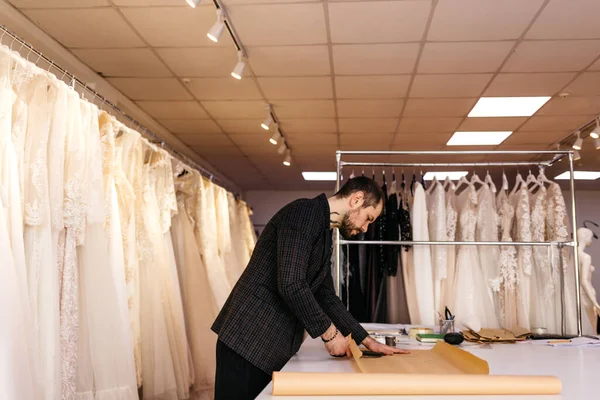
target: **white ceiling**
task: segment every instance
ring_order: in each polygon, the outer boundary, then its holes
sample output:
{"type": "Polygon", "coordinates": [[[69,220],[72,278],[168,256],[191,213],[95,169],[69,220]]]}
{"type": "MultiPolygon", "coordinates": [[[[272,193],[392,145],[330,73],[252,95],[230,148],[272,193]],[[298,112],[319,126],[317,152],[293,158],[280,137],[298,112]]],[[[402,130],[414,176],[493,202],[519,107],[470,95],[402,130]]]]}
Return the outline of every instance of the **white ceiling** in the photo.
{"type": "MultiPolygon", "coordinates": [[[[600,112],[600,0],[447,0],[339,1],[293,0],[223,0],[230,19],[249,56],[245,77],[239,82],[229,76],[238,56],[226,33],[217,45],[205,36],[217,17],[212,2],[204,1],[194,10],[183,0],[9,0],[15,7],[104,77],[198,153],[244,189],[286,189],[329,188],[330,184],[309,184],[302,181],[301,170],[333,170],[336,149],[361,150],[443,150],[454,130],[515,130],[502,145],[476,149],[547,149],[600,112]],[[484,96],[554,96],[551,100],[531,118],[465,118],[479,97],[484,96]],[[261,126],[267,102],[272,104],[293,154],[293,167],[286,168],[261,126]],[[563,99],[556,95],[567,90],[571,95],[563,99]]],[[[586,168],[600,169],[600,162],[589,142],[582,161],[586,168]]]]}

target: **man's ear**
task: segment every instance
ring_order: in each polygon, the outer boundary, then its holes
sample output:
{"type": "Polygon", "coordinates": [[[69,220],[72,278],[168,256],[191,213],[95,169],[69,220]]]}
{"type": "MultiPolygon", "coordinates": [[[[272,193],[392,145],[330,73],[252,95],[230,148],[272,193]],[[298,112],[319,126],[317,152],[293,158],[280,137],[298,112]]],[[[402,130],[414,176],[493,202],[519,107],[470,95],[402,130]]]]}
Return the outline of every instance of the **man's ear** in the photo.
{"type": "Polygon", "coordinates": [[[350,197],[350,208],[352,209],[356,209],[360,207],[364,204],[364,192],[360,191],[353,193],[350,197]]]}

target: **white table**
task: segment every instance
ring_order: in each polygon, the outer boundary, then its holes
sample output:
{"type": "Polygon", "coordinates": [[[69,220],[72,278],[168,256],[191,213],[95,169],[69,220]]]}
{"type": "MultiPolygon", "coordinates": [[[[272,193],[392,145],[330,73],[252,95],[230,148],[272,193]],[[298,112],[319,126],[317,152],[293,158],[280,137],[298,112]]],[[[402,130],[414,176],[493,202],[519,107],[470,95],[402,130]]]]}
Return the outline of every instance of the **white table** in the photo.
{"type": "MultiPolygon", "coordinates": [[[[490,367],[490,374],[499,375],[552,375],[560,378],[563,386],[561,395],[553,396],[527,396],[539,400],[556,400],[560,399],[579,400],[600,399],[600,348],[558,348],[527,343],[490,345],[485,348],[465,347],[466,350],[487,361],[490,367]]],[[[286,365],[282,371],[289,372],[354,372],[350,360],[333,358],[326,351],[320,339],[313,339],[309,337],[304,343],[298,353],[286,365]]],[[[269,384],[256,399],[291,400],[311,399],[332,400],[344,398],[353,399],[374,399],[379,400],[396,398],[422,400],[440,399],[451,400],[477,399],[482,400],[524,400],[525,396],[322,396],[272,396],[272,384],[269,384]]],[[[367,330],[382,329],[398,329],[401,325],[362,324],[367,330]]]]}

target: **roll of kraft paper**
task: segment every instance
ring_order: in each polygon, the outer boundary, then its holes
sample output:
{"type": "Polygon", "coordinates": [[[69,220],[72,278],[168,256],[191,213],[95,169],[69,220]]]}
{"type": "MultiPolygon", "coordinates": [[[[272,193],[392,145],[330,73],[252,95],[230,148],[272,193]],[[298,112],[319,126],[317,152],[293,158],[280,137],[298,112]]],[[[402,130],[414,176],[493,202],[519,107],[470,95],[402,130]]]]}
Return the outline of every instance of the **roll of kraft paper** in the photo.
{"type": "Polygon", "coordinates": [[[273,396],[290,396],[299,395],[303,396],[354,395],[547,395],[560,394],[562,387],[561,382],[558,378],[550,376],[455,375],[407,374],[320,373],[283,372],[273,372],[273,396]]]}

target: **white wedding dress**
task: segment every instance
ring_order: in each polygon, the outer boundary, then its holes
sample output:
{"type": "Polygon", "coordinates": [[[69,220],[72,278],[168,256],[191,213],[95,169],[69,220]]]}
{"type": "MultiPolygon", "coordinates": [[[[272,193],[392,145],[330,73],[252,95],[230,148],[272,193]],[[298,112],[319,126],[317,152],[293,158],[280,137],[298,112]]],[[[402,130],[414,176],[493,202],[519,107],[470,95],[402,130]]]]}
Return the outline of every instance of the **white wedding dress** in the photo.
{"type": "MultiPolygon", "coordinates": [[[[427,206],[429,222],[429,238],[433,241],[447,241],[447,228],[445,192],[442,184],[435,180],[427,195],[427,206]]],[[[447,246],[435,245],[431,247],[431,256],[433,271],[434,297],[434,309],[443,314],[447,304],[442,302],[442,285],[447,277],[447,246]]]]}
{"type": "MultiPolygon", "coordinates": [[[[446,259],[447,263],[446,272],[446,277],[442,282],[442,292],[441,296],[442,300],[442,306],[451,308],[455,301],[455,292],[456,250],[455,244],[446,246],[446,259]]],[[[455,241],[456,239],[457,220],[456,199],[456,195],[452,185],[445,194],[446,229],[446,237],[448,241],[455,241]]]]}
{"type": "MultiPolygon", "coordinates": [[[[498,278],[500,267],[500,254],[498,246],[478,246],[478,250],[483,279],[483,286],[489,298],[488,305],[491,303],[494,313],[487,316],[486,328],[498,328],[500,315],[499,302],[500,283],[498,278]]],[[[477,222],[475,236],[475,241],[498,241],[498,217],[496,211],[496,203],[494,194],[488,184],[484,184],[477,192],[478,197],[477,222]]]]}
{"type": "MultiPolygon", "coordinates": [[[[531,297],[531,277],[533,265],[533,258],[531,246],[519,246],[517,250],[517,320],[518,325],[527,330],[531,329],[530,317],[531,297]]],[[[509,199],[515,208],[515,216],[516,222],[513,227],[513,236],[516,241],[527,242],[531,242],[531,217],[529,203],[529,194],[525,184],[509,197],[509,199]]]]}
{"type": "MultiPolygon", "coordinates": [[[[468,324],[473,329],[477,331],[479,327],[486,328],[493,328],[497,325],[494,308],[489,296],[488,286],[484,280],[477,246],[467,245],[459,245],[456,263],[455,304],[452,310],[459,322],[468,324]]],[[[459,209],[458,222],[458,241],[474,241],[477,227],[478,205],[478,199],[477,192],[473,185],[469,185],[459,196],[457,200],[459,209]]]]}
{"type": "MultiPolygon", "coordinates": [[[[518,326],[517,315],[517,299],[516,290],[518,282],[517,275],[517,251],[515,246],[503,245],[500,249],[500,262],[499,281],[500,325],[504,328],[509,330],[518,326]]],[[[500,233],[500,240],[504,242],[512,242],[511,232],[515,214],[515,210],[508,198],[506,190],[501,190],[496,199],[498,214],[500,233]]]]}
{"type": "MultiPolygon", "coordinates": [[[[433,270],[430,246],[415,245],[412,250],[413,262],[409,264],[410,271],[408,275],[409,280],[406,285],[412,285],[415,289],[417,301],[415,305],[416,316],[411,313],[411,324],[435,325],[436,321],[436,311],[434,301],[434,293],[433,270]]],[[[425,191],[420,183],[415,183],[414,198],[411,216],[411,221],[414,241],[429,241],[429,235],[427,208],[425,191]]]]}

